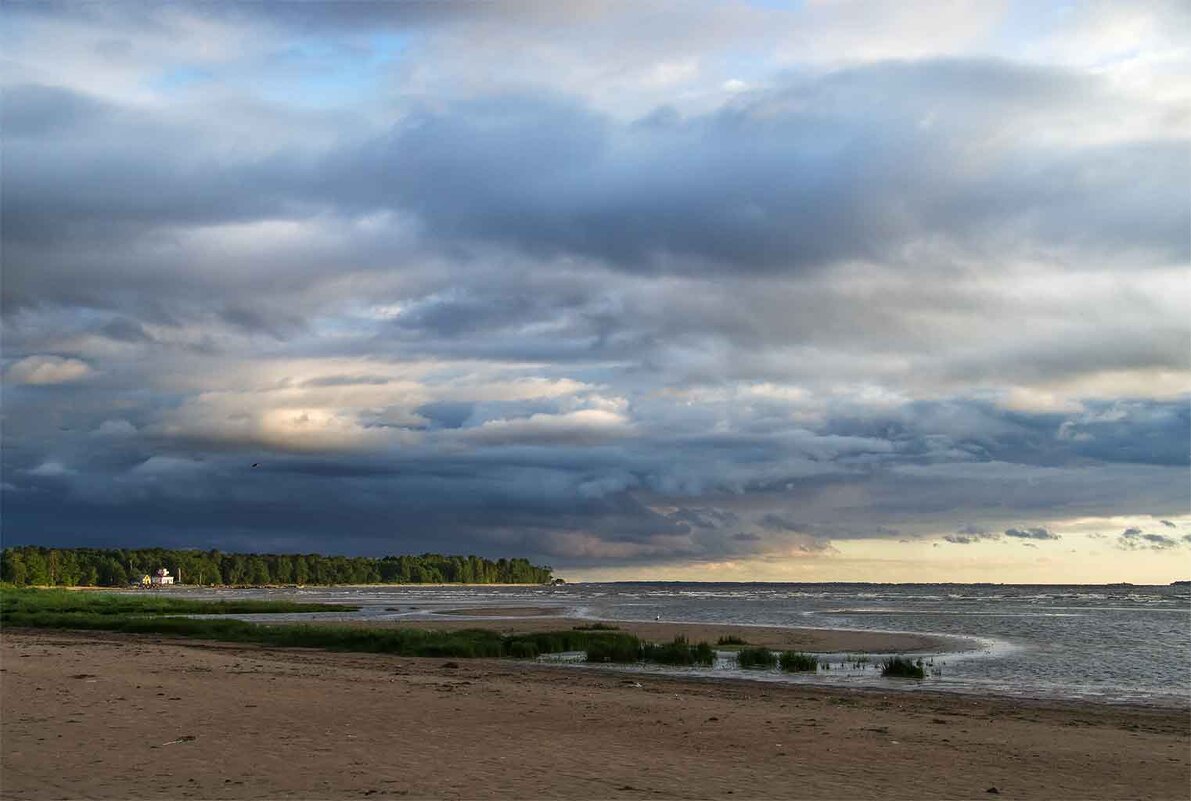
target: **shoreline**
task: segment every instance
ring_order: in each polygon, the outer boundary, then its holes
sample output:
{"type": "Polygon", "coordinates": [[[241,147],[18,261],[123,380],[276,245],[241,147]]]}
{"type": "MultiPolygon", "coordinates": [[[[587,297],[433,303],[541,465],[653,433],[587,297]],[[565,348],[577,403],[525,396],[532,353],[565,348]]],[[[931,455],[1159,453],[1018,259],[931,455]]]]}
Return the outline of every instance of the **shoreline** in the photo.
{"type": "Polygon", "coordinates": [[[982,797],[989,786],[1017,798],[1180,798],[1191,780],[1191,722],[1183,711],[1106,704],[756,682],[742,679],[577,670],[517,661],[428,659],[192,641],[145,635],[6,629],[0,637],[3,770],[5,798],[356,798],[360,797],[539,798],[702,798],[732,794],[741,798],[982,797]],[[451,770],[426,770],[447,759],[451,770]]]}
{"type": "Polygon", "coordinates": [[[635,621],[557,616],[551,616],[540,611],[530,615],[499,615],[500,608],[490,607],[485,614],[459,619],[475,610],[452,610],[430,611],[435,617],[392,618],[377,620],[348,620],[341,623],[378,628],[411,628],[444,630],[485,629],[507,634],[533,633],[601,624],[615,626],[617,630],[634,635],[651,642],[667,642],[684,635],[691,642],[705,641],[714,646],[721,636],[739,636],[749,645],[765,647],[775,650],[796,650],[821,654],[924,653],[957,653],[979,649],[979,640],[958,636],[865,630],[663,621],[635,621]]]}

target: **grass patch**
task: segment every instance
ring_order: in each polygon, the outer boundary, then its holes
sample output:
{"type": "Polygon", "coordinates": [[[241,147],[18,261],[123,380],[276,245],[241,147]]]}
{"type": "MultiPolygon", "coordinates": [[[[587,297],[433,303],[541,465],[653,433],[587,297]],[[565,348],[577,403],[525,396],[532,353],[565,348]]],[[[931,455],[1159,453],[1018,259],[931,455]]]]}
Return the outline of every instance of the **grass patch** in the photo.
{"type": "Polygon", "coordinates": [[[891,656],[880,663],[882,676],[912,678],[920,679],[925,678],[925,668],[922,659],[912,660],[906,657],[898,656],[891,656]]]}
{"type": "Polygon", "coordinates": [[[612,625],[597,622],[597,623],[581,625],[572,627],[574,631],[619,631],[619,627],[612,625]]]}
{"type": "Polygon", "coordinates": [[[502,635],[493,631],[477,629],[442,631],[408,628],[370,628],[355,626],[319,624],[261,624],[237,620],[85,613],[7,612],[2,617],[5,626],[82,630],[99,630],[139,634],[147,633],[199,639],[263,644],[279,647],[306,647],[340,651],[383,653],[415,657],[488,658],[534,658],[542,653],[615,647],[632,652],[632,662],[639,658],[640,644],[638,639],[625,634],[581,637],[577,632],[551,632],[528,635],[502,635]]]}
{"type": "Polygon", "coordinates": [[[785,651],[781,653],[779,660],[781,670],[787,672],[816,672],[819,664],[818,658],[812,655],[795,651],[785,651]]]}
{"type": "Polygon", "coordinates": [[[532,658],[542,654],[583,651],[590,653],[594,649],[603,656],[630,652],[634,655],[631,660],[613,659],[609,660],[601,659],[594,661],[637,661],[642,643],[638,638],[629,634],[615,631],[585,631],[568,630],[562,631],[505,635],[510,649],[516,648],[517,654],[509,652],[508,656],[518,656],[522,658],[532,658]]]}
{"type": "Polygon", "coordinates": [[[346,605],[264,600],[205,600],[187,599],[157,594],[120,593],[23,588],[19,589],[3,588],[0,592],[0,614],[50,613],[55,614],[83,613],[104,615],[221,614],[280,613],[311,612],[335,612],[354,611],[359,607],[346,605]]]}
{"type": "Polygon", "coordinates": [[[691,646],[684,636],[676,636],[672,642],[663,644],[646,644],[642,650],[642,656],[644,660],[662,664],[692,666],[696,665],[709,666],[715,663],[715,651],[706,641],[691,646]]]}
{"type": "Polygon", "coordinates": [[[739,666],[743,669],[772,669],[777,665],[778,659],[776,654],[767,648],[751,647],[745,647],[740,650],[737,655],[739,666]]]}
{"type": "Polygon", "coordinates": [[[590,642],[585,649],[586,653],[586,661],[598,663],[635,663],[641,661],[643,654],[643,646],[639,639],[630,635],[620,635],[625,639],[617,639],[609,638],[590,642]]]}
{"type": "Polygon", "coordinates": [[[298,624],[260,624],[237,620],[103,614],[33,612],[4,614],[4,623],[9,626],[82,630],[99,630],[139,634],[148,633],[198,639],[262,644],[280,647],[308,647],[344,651],[390,653],[405,656],[450,657],[464,658],[504,656],[504,639],[495,632],[476,630],[442,632],[413,629],[371,629],[349,626],[298,624]]]}
{"type": "Polygon", "coordinates": [[[717,640],[717,644],[721,646],[743,646],[748,644],[745,640],[737,636],[730,635],[728,636],[722,636],[717,640]]]}
{"type": "Polygon", "coordinates": [[[157,634],[208,640],[257,643],[281,647],[308,647],[332,650],[383,653],[415,657],[490,658],[534,658],[540,654],[582,650],[618,658],[606,661],[638,661],[642,644],[637,637],[617,631],[563,631],[510,635],[479,629],[440,631],[411,628],[373,628],[335,624],[257,623],[238,620],[182,617],[172,615],[348,610],[356,607],[267,601],[199,601],[167,597],[46,590],[0,590],[0,623],[6,626],[157,634]]]}

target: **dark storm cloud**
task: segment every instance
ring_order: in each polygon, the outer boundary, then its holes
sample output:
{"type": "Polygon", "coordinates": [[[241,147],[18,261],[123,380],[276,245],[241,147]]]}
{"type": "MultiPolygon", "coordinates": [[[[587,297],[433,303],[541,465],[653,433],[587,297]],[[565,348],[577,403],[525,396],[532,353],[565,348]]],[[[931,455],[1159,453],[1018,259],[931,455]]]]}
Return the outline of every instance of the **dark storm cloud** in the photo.
{"type": "Polygon", "coordinates": [[[6,88],[4,105],[0,115],[6,136],[20,139],[28,137],[41,137],[54,134],[68,134],[93,124],[110,109],[103,103],[90,97],[59,87],[35,85],[19,85],[6,88]]]}
{"type": "Polygon", "coordinates": [[[1017,113],[1040,114],[1039,104],[1073,108],[1112,101],[1095,82],[1058,71],[985,61],[861,67],[744,99],[720,112],[691,118],[654,115],[648,123],[622,128],[568,100],[518,97],[472,101],[412,114],[388,137],[332,161],[339,203],[397,204],[416,211],[438,237],[503,243],[538,255],[581,254],[635,271],[707,271],[729,263],[737,270],[788,271],[841,260],[874,258],[921,235],[940,234],[981,253],[992,243],[984,233],[1010,222],[1057,246],[1144,248],[1171,260],[1187,254],[1182,222],[1187,201],[1173,177],[1186,160],[1176,140],[1081,148],[1056,156],[1022,146],[996,154],[994,163],[976,172],[961,169],[968,137],[1017,113]],[[927,112],[938,117],[928,129],[919,125],[927,112]],[[904,100],[893,107],[880,101],[891,94],[904,100]]]}
{"type": "MultiPolygon", "coordinates": [[[[689,507],[676,510],[668,515],[669,519],[686,523],[694,527],[706,529],[719,529],[736,525],[739,521],[739,516],[733,512],[714,508],[689,507]]],[[[734,535],[734,538],[744,540],[749,538],[742,535],[734,535]]]]}
{"type": "MultiPolygon", "coordinates": [[[[851,259],[880,259],[919,238],[940,237],[978,255],[1009,246],[988,234],[1009,226],[1052,247],[1082,249],[1129,248],[1170,260],[1187,257],[1183,226],[1187,202],[1177,177],[1186,160],[1181,142],[1160,140],[1075,148],[1060,154],[1019,141],[994,149],[977,170],[965,164],[973,136],[1014,116],[1115,110],[1117,100],[1095,79],[997,62],[941,61],[909,65],[883,64],[790,81],[784,88],[749,95],[716,112],[642,125],[623,125],[571,98],[536,95],[489,97],[409,109],[390,133],[363,144],[343,144],[314,157],[290,144],[238,156],[209,146],[195,127],[141,110],[118,109],[47,87],[22,86],[4,112],[19,133],[44,126],[50,109],[88,107],[85,121],[70,123],[82,112],[60,111],[55,136],[14,135],[6,144],[5,234],[16,246],[9,257],[14,292],[78,293],[105,258],[99,252],[74,282],[35,281],[29,272],[71,270],[64,247],[79,253],[119,237],[150,238],[161,226],[258,221],[284,215],[362,215],[387,209],[413,215],[424,224],[429,247],[457,249],[461,243],[501,245],[541,257],[570,255],[594,258],[618,269],[650,272],[789,272],[851,259]]],[[[421,311],[430,325],[456,325],[486,310],[456,304],[421,311]]],[[[170,282],[187,283],[183,273],[160,274],[139,277],[168,294],[170,282]]]]}
{"type": "Polygon", "coordinates": [[[1162,534],[1147,533],[1138,528],[1128,528],[1118,536],[1116,543],[1118,548],[1129,550],[1141,549],[1162,550],[1173,548],[1179,546],[1179,540],[1162,534]]]}
{"type": "Polygon", "coordinates": [[[1166,465],[1188,465],[1189,455],[1184,443],[1191,434],[1191,410],[1183,401],[1161,402],[1148,401],[1086,402],[1084,411],[1076,413],[1030,413],[1008,410],[991,403],[967,399],[960,401],[924,401],[908,403],[887,414],[867,412],[855,417],[839,411],[829,424],[831,432],[862,437],[879,437],[895,442],[899,456],[928,458],[945,453],[966,454],[974,458],[1061,465],[1088,459],[1105,462],[1132,462],[1166,465]]]}
{"type": "Polygon", "coordinates": [[[989,531],[981,527],[967,524],[958,529],[956,533],[943,536],[944,541],[954,544],[960,544],[964,545],[987,541],[996,541],[1001,539],[1002,535],[996,532],[989,531]]]}
{"type": "MultiPolygon", "coordinates": [[[[823,555],[836,540],[944,538],[948,542],[1057,539],[1050,520],[1140,510],[1169,516],[1185,511],[1190,416],[1182,396],[1146,380],[1187,371],[1186,332],[1167,270],[1186,261],[1185,143],[1170,133],[1181,112],[1086,70],[945,57],[767,71],[745,91],[654,90],[645,113],[608,103],[620,84],[585,93],[577,88],[607,75],[541,84],[501,72],[458,32],[473,24],[491,50],[537,37],[565,56],[578,35],[567,22],[614,14],[606,4],[370,3],[221,4],[190,8],[108,4],[8,6],[15,78],[4,87],[4,501],[6,542],[199,545],[279,550],[514,552],[572,567],[823,555]],[[449,67],[477,76],[445,91],[434,74],[449,67]],[[992,533],[1023,519],[1040,525],[992,533]]],[[[623,46],[626,63],[665,67],[691,43],[717,39],[687,21],[643,24],[623,46]]],[[[1166,547],[1166,537],[1125,532],[1122,547],[1166,547]]]]}
{"type": "Polygon", "coordinates": [[[1073,454],[1117,461],[1132,461],[1174,465],[1191,464],[1191,454],[1186,446],[1187,436],[1191,435],[1191,408],[1185,403],[1156,404],[1140,402],[1120,402],[1112,404],[1091,405],[1086,414],[1064,422],[1058,434],[1073,454]]]}
{"type": "Polygon", "coordinates": [[[1042,527],[1034,527],[1023,529],[1011,528],[1006,530],[1003,534],[1007,537],[1018,539],[1041,540],[1056,540],[1062,537],[1042,527]]]}

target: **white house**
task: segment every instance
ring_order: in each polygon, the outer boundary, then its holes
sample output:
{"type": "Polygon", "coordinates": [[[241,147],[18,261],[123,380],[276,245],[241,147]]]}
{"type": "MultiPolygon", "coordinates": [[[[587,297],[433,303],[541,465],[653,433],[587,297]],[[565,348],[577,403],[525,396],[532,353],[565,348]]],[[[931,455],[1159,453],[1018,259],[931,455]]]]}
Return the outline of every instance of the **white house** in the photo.
{"type": "Polygon", "coordinates": [[[168,568],[159,568],[151,578],[151,584],[156,585],[171,585],[175,583],[175,577],[169,574],[168,568]]]}

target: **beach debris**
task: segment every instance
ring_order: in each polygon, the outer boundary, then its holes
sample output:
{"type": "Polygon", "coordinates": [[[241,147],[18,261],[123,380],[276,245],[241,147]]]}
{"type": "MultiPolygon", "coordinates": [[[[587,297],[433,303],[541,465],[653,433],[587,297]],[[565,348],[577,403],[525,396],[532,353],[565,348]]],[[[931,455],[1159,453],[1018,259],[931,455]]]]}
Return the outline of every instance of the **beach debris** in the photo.
{"type": "Polygon", "coordinates": [[[171,741],[161,744],[163,746],[182,743],[195,741],[198,737],[194,735],[183,735],[171,741]]]}
{"type": "Polygon", "coordinates": [[[986,793],[993,794],[999,794],[999,790],[994,786],[987,788],[986,793]]]}
{"type": "Polygon", "coordinates": [[[442,668],[447,669],[456,669],[460,667],[458,663],[454,662],[446,662],[441,665],[442,668]]]}

